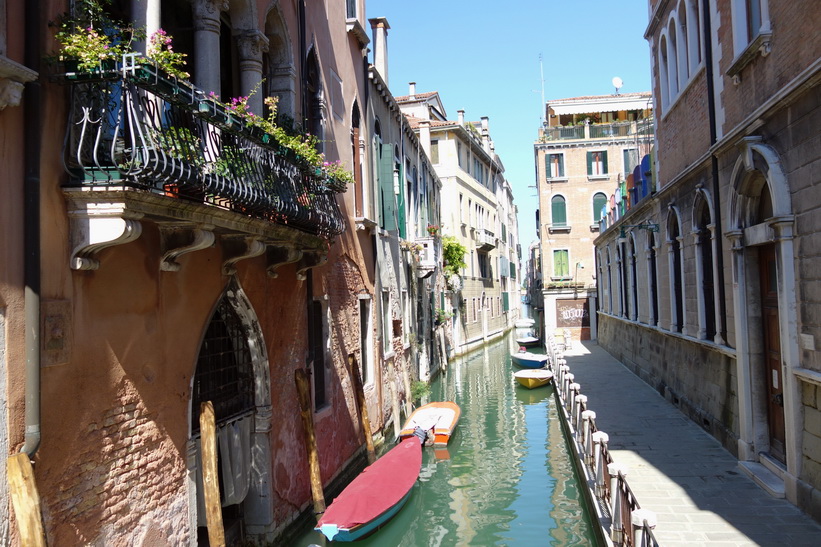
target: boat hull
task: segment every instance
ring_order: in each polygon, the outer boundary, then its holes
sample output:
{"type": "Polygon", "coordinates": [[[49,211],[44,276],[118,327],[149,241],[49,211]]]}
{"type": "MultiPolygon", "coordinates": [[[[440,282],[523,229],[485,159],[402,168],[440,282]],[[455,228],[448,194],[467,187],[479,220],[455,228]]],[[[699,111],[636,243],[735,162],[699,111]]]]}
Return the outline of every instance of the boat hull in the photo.
{"type": "Polygon", "coordinates": [[[419,475],[422,457],[420,440],[415,436],[403,441],[367,468],[349,484],[329,506],[319,520],[315,529],[332,541],[353,541],[371,533],[393,517],[406,502],[419,475]]]}
{"type": "Polygon", "coordinates": [[[524,337],[520,337],[515,339],[516,343],[520,346],[526,347],[530,347],[539,345],[540,341],[538,338],[530,336],[526,336],[524,337]]]}
{"type": "Polygon", "coordinates": [[[517,353],[511,354],[511,359],[513,363],[523,368],[530,368],[535,369],[544,367],[547,363],[548,359],[548,355],[543,355],[526,352],[517,353]]]}
{"type": "Polygon", "coordinates": [[[420,427],[425,431],[434,431],[434,447],[446,447],[454,432],[460,418],[461,412],[460,407],[451,401],[443,401],[429,403],[418,408],[410,415],[400,432],[400,438],[404,439],[412,436],[416,427],[420,427]]]}
{"type": "Polygon", "coordinates": [[[529,389],[532,389],[546,385],[552,380],[554,374],[550,371],[545,369],[527,369],[514,373],[514,377],[519,384],[529,389]]]}

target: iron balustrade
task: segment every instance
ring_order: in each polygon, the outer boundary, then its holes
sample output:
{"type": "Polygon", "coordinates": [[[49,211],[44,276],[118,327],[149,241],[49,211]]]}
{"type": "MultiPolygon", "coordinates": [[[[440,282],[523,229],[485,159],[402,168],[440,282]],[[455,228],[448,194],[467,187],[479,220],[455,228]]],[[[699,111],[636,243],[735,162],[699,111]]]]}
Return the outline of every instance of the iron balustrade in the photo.
{"type": "Polygon", "coordinates": [[[64,145],[64,165],[70,176],[67,187],[139,190],[227,209],[255,218],[286,225],[327,238],[343,233],[345,224],[334,193],[345,191],[345,183],[337,181],[256,127],[248,127],[241,118],[188,82],[169,76],[153,64],[134,54],[125,55],[121,65],[93,73],[68,72],[62,77],[70,86],[71,95],[68,125],[64,145]]]}

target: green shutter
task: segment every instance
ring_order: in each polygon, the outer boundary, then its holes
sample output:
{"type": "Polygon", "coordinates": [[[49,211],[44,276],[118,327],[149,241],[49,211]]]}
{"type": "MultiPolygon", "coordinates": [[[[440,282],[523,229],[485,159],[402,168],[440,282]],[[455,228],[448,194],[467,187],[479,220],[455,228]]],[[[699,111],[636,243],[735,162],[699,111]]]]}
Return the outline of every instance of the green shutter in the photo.
{"type": "Polygon", "coordinates": [[[587,174],[592,176],[593,172],[593,153],[589,151],[587,153],[587,174]]]}
{"type": "Polygon", "coordinates": [[[568,260],[568,250],[554,250],[554,277],[566,277],[569,275],[568,260]]]}
{"type": "Polygon", "coordinates": [[[502,294],[503,310],[505,312],[510,310],[509,297],[509,292],[503,292],[502,294]]]}
{"type": "Polygon", "coordinates": [[[402,239],[406,238],[407,227],[406,226],[406,202],[405,197],[406,179],[404,170],[405,168],[404,162],[400,164],[398,177],[399,181],[399,192],[397,197],[398,201],[398,211],[399,235],[402,239]]]}
{"type": "Polygon", "coordinates": [[[560,196],[554,196],[552,199],[552,226],[566,226],[567,222],[566,211],[566,204],[564,198],[560,196]]]}
{"type": "Polygon", "coordinates": [[[605,174],[609,173],[608,164],[608,159],[607,152],[606,150],[601,152],[602,156],[603,174],[605,174]]]}
{"type": "Polygon", "coordinates": [[[381,214],[382,212],[381,224],[382,228],[388,230],[396,230],[396,211],[395,198],[393,186],[393,146],[390,144],[382,144],[379,173],[379,182],[381,201],[381,214]]]}

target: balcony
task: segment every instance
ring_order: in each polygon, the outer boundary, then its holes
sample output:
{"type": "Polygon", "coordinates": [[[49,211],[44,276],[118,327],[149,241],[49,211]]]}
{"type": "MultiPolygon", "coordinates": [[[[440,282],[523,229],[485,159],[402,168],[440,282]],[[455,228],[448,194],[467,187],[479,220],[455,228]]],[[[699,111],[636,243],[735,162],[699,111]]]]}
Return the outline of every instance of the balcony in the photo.
{"type": "Polygon", "coordinates": [[[92,74],[68,72],[61,77],[71,91],[67,133],[64,145],[64,164],[70,178],[64,186],[72,222],[73,268],[94,270],[98,265],[95,255],[102,248],[137,239],[146,220],[160,225],[165,253],[161,269],[177,270],[176,258],[181,254],[211,245],[219,235],[226,258],[224,268],[229,274],[238,259],[268,253],[271,273],[281,263],[317,264],[328,240],[344,231],[345,223],[334,193],[345,191],[345,187],[256,127],[250,127],[228,109],[187,82],[170,77],[138,56],[128,55],[121,66],[92,74]]]}
{"type": "Polygon", "coordinates": [[[653,120],[651,118],[634,122],[623,122],[581,125],[564,127],[547,127],[543,129],[542,142],[565,140],[609,139],[633,137],[653,137],[653,120]]]}
{"type": "Polygon", "coordinates": [[[419,261],[417,269],[417,278],[425,278],[430,276],[441,263],[442,259],[442,252],[441,239],[437,237],[425,237],[416,239],[416,243],[422,247],[419,253],[419,261]]]}
{"type": "Polygon", "coordinates": [[[486,229],[477,229],[477,249],[482,250],[488,251],[496,247],[496,239],[494,233],[486,229]]]}

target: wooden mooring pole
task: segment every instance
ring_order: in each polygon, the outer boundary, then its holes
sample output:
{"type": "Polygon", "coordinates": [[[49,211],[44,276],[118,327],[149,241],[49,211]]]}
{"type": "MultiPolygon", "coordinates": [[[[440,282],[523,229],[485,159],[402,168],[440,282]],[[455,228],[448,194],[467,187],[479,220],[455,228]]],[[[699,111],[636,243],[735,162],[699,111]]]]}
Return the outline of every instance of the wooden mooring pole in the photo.
{"type": "Polygon", "coordinates": [[[318,515],[324,513],[326,508],[322,484],[315,432],[311,405],[309,380],[305,369],[295,369],[295,376],[300,412],[305,432],[304,441],[308,459],[311,488],[314,506],[314,512],[318,515]]]}
{"type": "Polygon", "coordinates": [[[359,410],[361,425],[364,432],[368,460],[369,464],[373,464],[376,460],[374,444],[369,419],[367,408],[367,404],[364,393],[364,389],[359,368],[358,363],[354,355],[350,354],[348,360],[350,371],[352,377],[354,390],[359,410]]]}
{"type": "Polygon", "coordinates": [[[201,402],[200,422],[203,488],[206,512],[206,517],[209,540],[209,545],[216,547],[225,547],[226,543],[223,524],[217,463],[217,447],[215,417],[212,401],[201,402]]]}
{"type": "Polygon", "coordinates": [[[46,547],[45,535],[41,517],[40,499],[36,486],[31,463],[27,453],[19,453],[7,458],[7,477],[11,499],[20,535],[21,545],[28,547],[46,547]]]}

